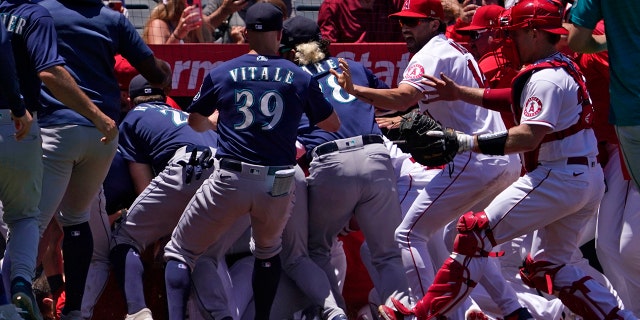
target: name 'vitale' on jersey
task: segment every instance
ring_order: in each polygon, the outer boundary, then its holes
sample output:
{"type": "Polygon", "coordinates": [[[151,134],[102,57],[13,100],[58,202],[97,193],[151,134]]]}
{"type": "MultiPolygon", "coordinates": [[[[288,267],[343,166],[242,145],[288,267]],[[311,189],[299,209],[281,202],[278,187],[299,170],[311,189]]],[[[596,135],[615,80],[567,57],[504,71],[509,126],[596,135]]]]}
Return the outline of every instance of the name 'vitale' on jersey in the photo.
{"type": "Polygon", "coordinates": [[[289,84],[293,83],[294,75],[293,71],[279,67],[262,67],[253,66],[249,67],[242,67],[229,70],[229,72],[234,82],[247,81],[264,81],[283,82],[289,84]]]}

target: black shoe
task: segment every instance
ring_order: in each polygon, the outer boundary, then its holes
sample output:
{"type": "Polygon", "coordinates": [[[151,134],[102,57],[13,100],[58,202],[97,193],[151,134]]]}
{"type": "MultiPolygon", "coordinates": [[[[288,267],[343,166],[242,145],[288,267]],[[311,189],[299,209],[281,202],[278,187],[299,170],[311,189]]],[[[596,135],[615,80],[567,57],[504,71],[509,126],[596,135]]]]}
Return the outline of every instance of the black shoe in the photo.
{"type": "Polygon", "coordinates": [[[42,316],[36,302],[34,294],[30,283],[20,277],[18,277],[13,280],[11,285],[12,303],[17,307],[21,309],[20,315],[27,320],[42,320],[42,316]]]}

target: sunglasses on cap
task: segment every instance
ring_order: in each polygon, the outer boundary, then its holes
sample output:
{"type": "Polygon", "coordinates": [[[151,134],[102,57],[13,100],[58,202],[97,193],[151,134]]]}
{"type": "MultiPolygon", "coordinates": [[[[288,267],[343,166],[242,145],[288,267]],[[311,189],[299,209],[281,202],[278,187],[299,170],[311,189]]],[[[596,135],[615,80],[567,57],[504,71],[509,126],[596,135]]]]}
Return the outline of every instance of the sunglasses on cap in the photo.
{"type": "Polygon", "coordinates": [[[411,28],[416,27],[420,22],[425,21],[429,21],[434,19],[424,18],[399,18],[399,21],[400,27],[406,27],[404,26],[411,28]]]}

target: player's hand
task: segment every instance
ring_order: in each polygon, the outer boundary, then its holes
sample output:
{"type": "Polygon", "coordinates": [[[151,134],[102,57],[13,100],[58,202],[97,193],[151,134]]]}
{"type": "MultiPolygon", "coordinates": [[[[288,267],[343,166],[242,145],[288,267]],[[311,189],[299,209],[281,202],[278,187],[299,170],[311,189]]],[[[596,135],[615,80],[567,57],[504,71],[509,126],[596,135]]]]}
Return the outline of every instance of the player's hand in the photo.
{"type": "Polygon", "coordinates": [[[443,100],[446,101],[454,101],[459,100],[460,96],[461,89],[459,85],[450,78],[440,72],[440,79],[430,75],[424,74],[421,83],[429,86],[433,88],[433,90],[426,90],[422,92],[426,97],[426,103],[431,102],[443,100]]]}
{"type": "Polygon", "coordinates": [[[348,93],[354,95],[355,91],[350,72],[348,63],[342,58],[338,58],[339,66],[342,71],[340,74],[336,70],[332,69],[329,70],[331,74],[333,74],[337,79],[337,83],[348,93]]]}
{"type": "Polygon", "coordinates": [[[22,117],[12,117],[16,130],[15,137],[16,141],[21,141],[30,131],[31,126],[33,121],[32,117],[29,111],[27,109],[25,113],[22,117]]]}
{"type": "Polygon", "coordinates": [[[399,128],[401,119],[403,118],[401,116],[398,116],[394,117],[376,117],[375,120],[380,128],[388,129],[388,130],[392,129],[399,128]]]}
{"type": "Polygon", "coordinates": [[[103,114],[102,114],[98,120],[93,122],[96,127],[104,136],[100,140],[102,143],[107,144],[114,140],[118,135],[118,128],[114,120],[103,114]]]}

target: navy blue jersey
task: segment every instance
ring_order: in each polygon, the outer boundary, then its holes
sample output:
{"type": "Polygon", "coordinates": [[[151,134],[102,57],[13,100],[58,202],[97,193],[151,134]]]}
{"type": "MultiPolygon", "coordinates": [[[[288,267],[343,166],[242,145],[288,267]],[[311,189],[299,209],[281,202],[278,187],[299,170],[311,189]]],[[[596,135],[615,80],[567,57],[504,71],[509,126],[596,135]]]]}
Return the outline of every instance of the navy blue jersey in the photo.
{"type": "MultiPolygon", "coordinates": [[[[317,146],[325,142],[367,134],[382,134],[374,118],[374,108],[371,104],[364,102],[349,94],[338,85],[336,77],[329,73],[329,69],[335,69],[339,71],[338,58],[330,57],[319,62],[301,67],[319,81],[325,98],[333,105],[341,121],[340,129],[336,132],[329,132],[312,125],[303,115],[298,134],[298,140],[305,145],[308,154],[317,146]]],[[[352,80],[354,84],[374,88],[389,88],[386,84],[378,79],[371,71],[358,62],[348,60],[352,80]]]]}
{"type": "MultiPolygon", "coordinates": [[[[108,116],[118,122],[120,115],[120,91],[114,72],[115,56],[118,52],[134,66],[141,61],[153,55],[153,53],[140,37],[135,28],[124,15],[105,6],[101,0],[69,0],[65,1],[45,0],[38,3],[49,11],[54,18],[54,23],[58,36],[58,52],[65,60],[67,69],[87,96],[108,116]]],[[[74,111],[69,109],[53,97],[49,91],[43,87],[42,94],[44,102],[43,112],[39,116],[39,122],[42,127],[63,124],[73,124],[89,126],[94,126],[90,121],[74,111]]]]}
{"type": "Polygon", "coordinates": [[[120,150],[117,151],[115,155],[103,184],[105,199],[105,205],[107,214],[112,214],[121,209],[130,207],[137,195],[135,191],[133,181],[131,177],[127,161],[124,158],[120,150]]]}
{"type": "Polygon", "coordinates": [[[169,161],[173,156],[176,150],[183,146],[199,145],[206,146],[215,146],[217,138],[216,133],[210,130],[202,133],[196,132],[187,124],[188,114],[182,111],[175,109],[164,103],[142,103],[137,106],[126,115],[119,127],[119,146],[123,156],[127,160],[140,163],[151,164],[155,175],[163,171],[169,161]]]}
{"type": "Polygon", "coordinates": [[[20,117],[25,114],[25,109],[21,99],[16,68],[9,36],[5,29],[4,25],[0,25],[0,70],[3,70],[3,75],[0,79],[0,108],[10,108],[14,116],[20,117]]]}
{"type": "Polygon", "coordinates": [[[52,18],[46,9],[36,4],[23,0],[5,0],[0,2],[0,16],[4,25],[11,37],[12,47],[20,84],[20,89],[28,109],[33,112],[41,109],[40,97],[41,83],[38,73],[54,66],[64,64],[64,60],[58,55],[57,44],[57,37],[52,18]]]}
{"type": "Polygon", "coordinates": [[[228,61],[211,70],[204,80],[200,90],[187,110],[207,116],[211,115],[215,109],[219,110],[218,129],[219,136],[217,156],[228,157],[254,164],[267,166],[295,164],[296,154],[295,143],[298,125],[304,112],[314,124],[327,118],[332,114],[333,108],[325,99],[316,80],[303,70],[291,62],[280,57],[246,54],[228,61]]]}

